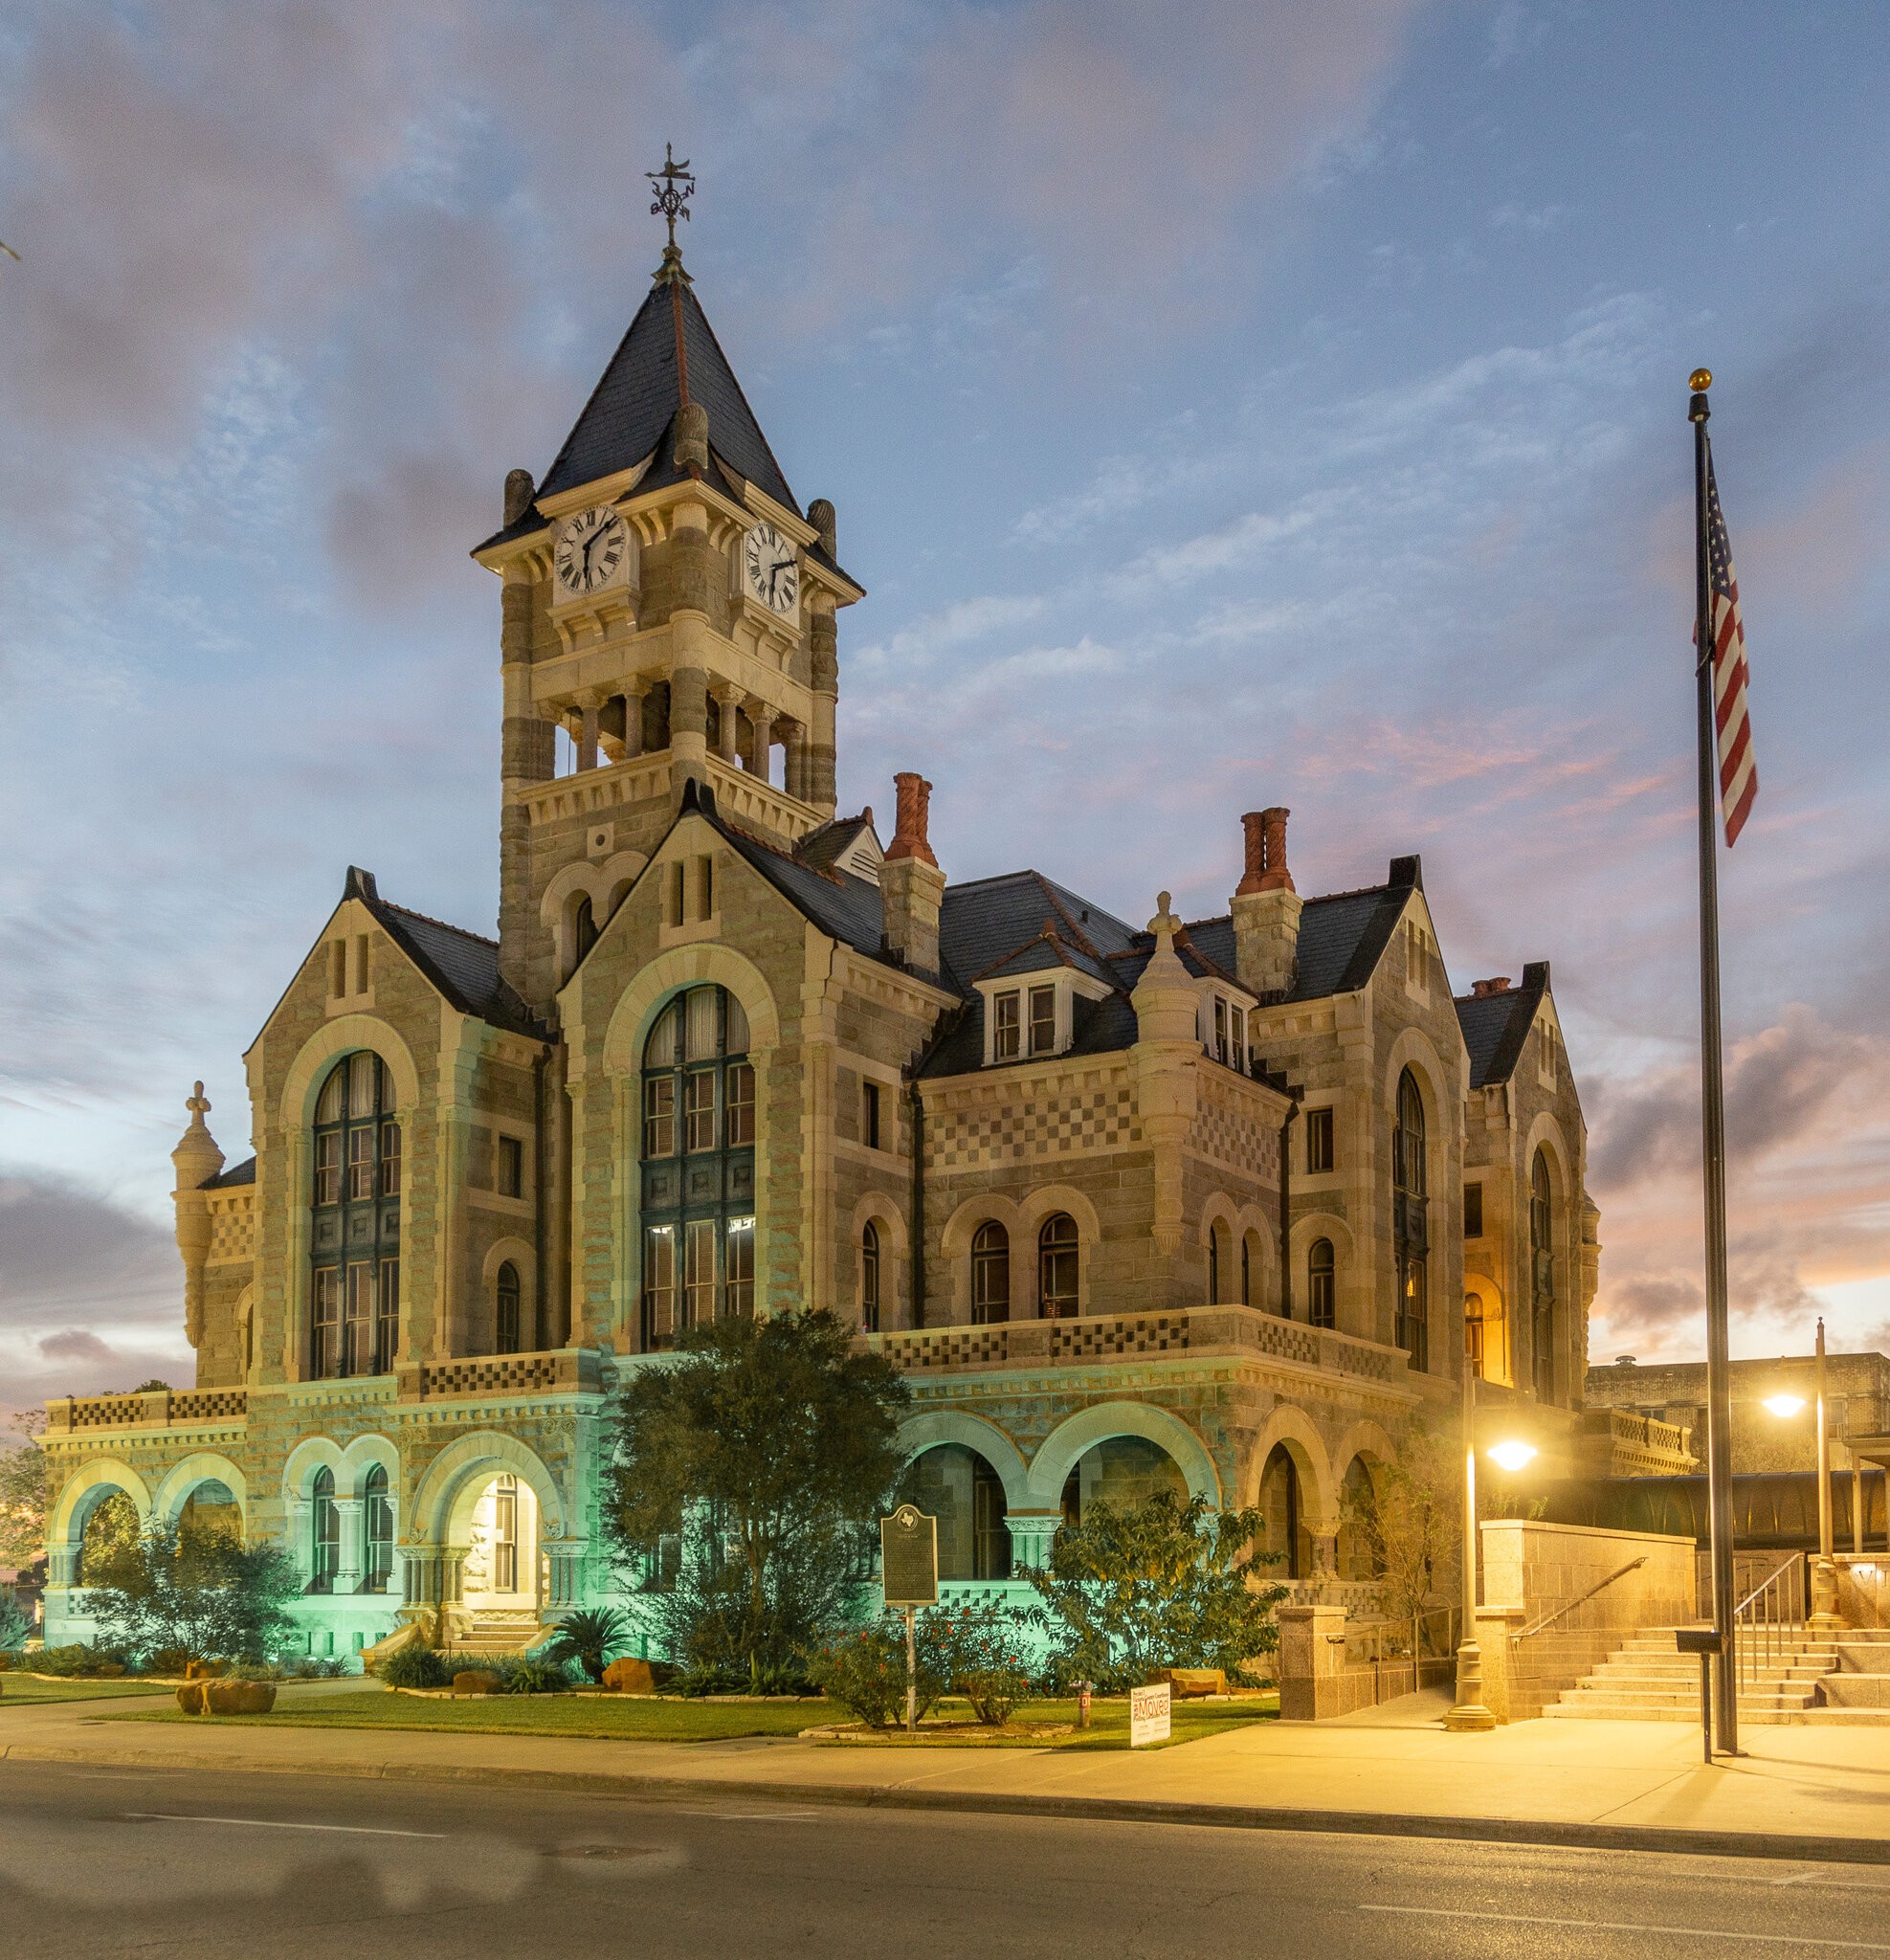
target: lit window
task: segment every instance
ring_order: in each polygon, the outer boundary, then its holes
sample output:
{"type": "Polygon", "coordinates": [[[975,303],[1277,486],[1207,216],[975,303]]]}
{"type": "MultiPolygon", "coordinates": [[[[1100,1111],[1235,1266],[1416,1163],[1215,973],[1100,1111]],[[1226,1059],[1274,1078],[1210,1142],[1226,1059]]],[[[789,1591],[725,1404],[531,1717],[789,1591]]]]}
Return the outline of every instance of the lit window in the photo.
{"type": "Polygon", "coordinates": [[[747,1317],[752,1316],[754,1300],[755,1219],[751,1216],[731,1218],[727,1223],[724,1287],[724,1310],[729,1316],[747,1317]]]}
{"type": "Polygon", "coordinates": [[[1078,1311],[1078,1241],[1076,1223],[1069,1214],[1058,1212],[1046,1220],[1039,1233],[1039,1309],[1043,1318],[1074,1317],[1078,1311]]]}
{"type": "Polygon", "coordinates": [[[880,1312],[880,1283],[879,1240],[877,1225],[869,1220],[863,1225],[859,1252],[861,1325],[866,1332],[876,1332],[879,1329],[880,1312]]]}

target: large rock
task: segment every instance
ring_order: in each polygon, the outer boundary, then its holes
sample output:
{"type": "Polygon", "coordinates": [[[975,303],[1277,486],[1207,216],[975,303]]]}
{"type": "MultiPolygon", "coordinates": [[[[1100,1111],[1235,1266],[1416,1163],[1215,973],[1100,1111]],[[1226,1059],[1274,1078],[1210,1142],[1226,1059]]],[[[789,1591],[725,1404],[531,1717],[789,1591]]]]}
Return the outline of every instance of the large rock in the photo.
{"type": "Polygon", "coordinates": [[[274,1682],[212,1680],[194,1684],[202,1698],[204,1713],[217,1716],[267,1713],[273,1711],[277,1689],[274,1682]]]}
{"type": "Polygon", "coordinates": [[[603,1673],[603,1684],[607,1689],[625,1694],[653,1694],[655,1690],[653,1671],[648,1660],[626,1657],[611,1661],[603,1673]]]}
{"type": "Polygon", "coordinates": [[[500,1676],[487,1670],[474,1669],[458,1671],[453,1678],[452,1688],[456,1695],[470,1694],[482,1695],[499,1693],[502,1685],[500,1676]]]}
{"type": "Polygon", "coordinates": [[[188,1714],[202,1715],[205,1711],[203,1700],[204,1682],[192,1680],[179,1684],[175,1690],[175,1698],[180,1708],[188,1714]]]}

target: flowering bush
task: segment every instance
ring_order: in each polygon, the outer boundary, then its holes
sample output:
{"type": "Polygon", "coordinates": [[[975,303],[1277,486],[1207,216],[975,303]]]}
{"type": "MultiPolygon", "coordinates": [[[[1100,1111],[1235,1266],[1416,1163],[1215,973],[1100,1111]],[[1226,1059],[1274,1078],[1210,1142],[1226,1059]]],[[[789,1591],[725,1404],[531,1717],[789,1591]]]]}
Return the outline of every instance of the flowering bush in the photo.
{"type": "Polygon", "coordinates": [[[1002,1727],[1018,1704],[1031,1697],[1034,1677],[1015,1624],[1008,1614],[967,1607],[955,1609],[942,1605],[927,1610],[917,1622],[921,1649],[952,1690],[967,1697],[979,1723],[1002,1727]]]}
{"type": "MultiPolygon", "coordinates": [[[[825,1694],[870,1727],[885,1728],[903,1719],[907,1685],[907,1661],[903,1624],[891,1618],[834,1637],[808,1656],[808,1674],[825,1694]]],[[[917,1686],[918,1712],[923,1718],[947,1685],[938,1669],[936,1657],[922,1642],[918,1653],[917,1686]]]]}

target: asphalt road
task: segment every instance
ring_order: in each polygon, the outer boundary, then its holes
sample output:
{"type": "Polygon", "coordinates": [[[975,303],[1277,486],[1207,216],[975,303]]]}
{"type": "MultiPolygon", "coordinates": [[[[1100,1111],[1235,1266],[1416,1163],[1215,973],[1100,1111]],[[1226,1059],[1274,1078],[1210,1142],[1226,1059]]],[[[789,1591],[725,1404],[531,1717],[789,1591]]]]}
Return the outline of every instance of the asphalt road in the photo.
{"type": "Polygon", "coordinates": [[[937,1960],[948,1955],[1118,1956],[1387,1960],[1610,1960],[1890,1952],[1890,1868],[1491,1846],[1422,1840],[710,1801],[675,1806],[485,1788],[38,1765],[0,1762],[0,1955],[300,1960],[502,1960],[596,1954],[738,1960],[782,1954],[937,1960]]]}

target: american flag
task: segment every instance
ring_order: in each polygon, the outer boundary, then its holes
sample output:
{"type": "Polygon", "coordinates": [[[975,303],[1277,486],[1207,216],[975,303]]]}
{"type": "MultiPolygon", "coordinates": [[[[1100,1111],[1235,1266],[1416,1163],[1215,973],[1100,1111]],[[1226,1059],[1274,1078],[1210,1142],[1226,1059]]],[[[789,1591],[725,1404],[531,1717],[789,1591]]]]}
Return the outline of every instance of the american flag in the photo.
{"type": "Polygon", "coordinates": [[[1758,787],[1747,703],[1748,668],[1739,596],[1728,534],[1708,457],[1709,576],[1714,638],[1713,681],[1720,770],[1721,801],[1728,848],[1734,844],[1746,819],[1758,787]]]}

